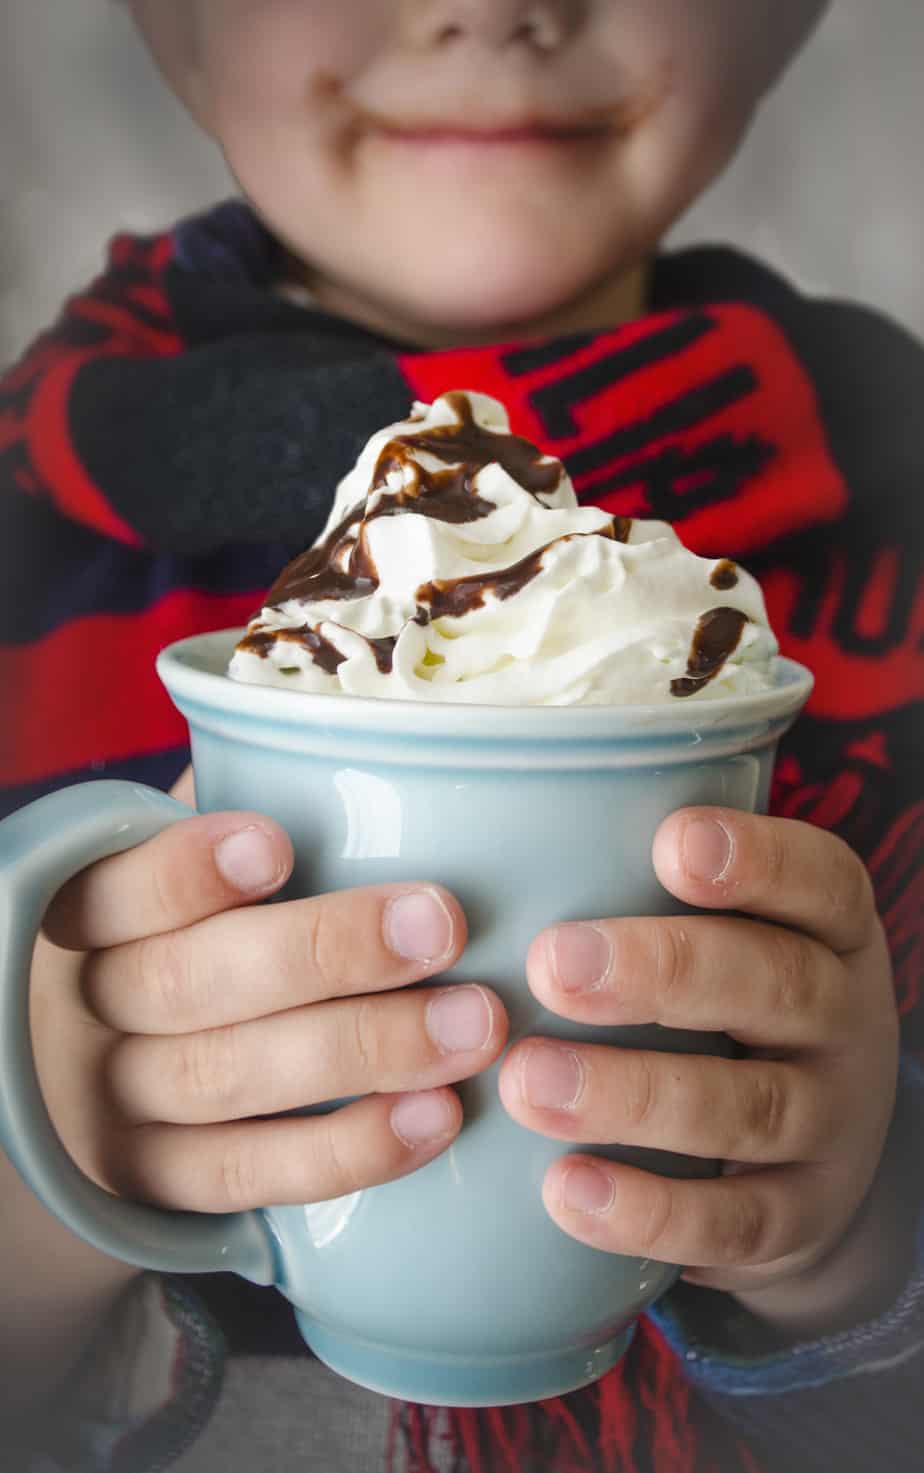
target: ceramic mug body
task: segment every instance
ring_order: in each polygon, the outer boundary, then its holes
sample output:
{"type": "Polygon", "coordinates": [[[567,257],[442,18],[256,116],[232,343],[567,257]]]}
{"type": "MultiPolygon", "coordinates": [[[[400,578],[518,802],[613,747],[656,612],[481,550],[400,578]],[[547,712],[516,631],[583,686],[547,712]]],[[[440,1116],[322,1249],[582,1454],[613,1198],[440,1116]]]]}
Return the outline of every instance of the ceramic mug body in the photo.
{"type": "MultiPolygon", "coordinates": [[[[720,804],[759,812],[766,807],[777,741],[807,698],[812,680],[801,668],[782,661],[776,688],[762,696],[652,708],[498,708],[413,704],[300,694],[234,684],[223,675],[236,630],[174,644],[158,660],[159,674],[190,727],[198,809],[252,808],[277,818],[293,839],[297,864],[281,899],[394,881],[427,880],[443,884],[459,898],[469,922],[470,945],[444,981],[478,980],[497,990],[510,1016],[510,1043],[530,1034],[684,1051],[728,1053],[727,1039],[656,1028],[584,1029],[544,1011],[526,987],[524,963],[529,941],[550,922],[615,915],[657,915],[681,908],[658,884],[650,858],[653,835],[664,817],[687,804],[720,804]]],[[[336,1371],[388,1395],[435,1404],[496,1405],[563,1394],[602,1375],[626,1349],[636,1316],[676,1279],[676,1267],[599,1252],[562,1234],[543,1209],[540,1187],[550,1161],[576,1147],[529,1132],[512,1121],[498,1100],[496,1066],[458,1087],[466,1119],[457,1140],[441,1156],[407,1178],[322,1204],[269,1207],[256,1215],[267,1251],[264,1266],[247,1276],[272,1281],[293,1302],[307,1344],[336,1371]]],[[[606,1150],[584,1147],[673,1175],[711,1174],[715,1164],[650,1151],[606,1150]]]]}

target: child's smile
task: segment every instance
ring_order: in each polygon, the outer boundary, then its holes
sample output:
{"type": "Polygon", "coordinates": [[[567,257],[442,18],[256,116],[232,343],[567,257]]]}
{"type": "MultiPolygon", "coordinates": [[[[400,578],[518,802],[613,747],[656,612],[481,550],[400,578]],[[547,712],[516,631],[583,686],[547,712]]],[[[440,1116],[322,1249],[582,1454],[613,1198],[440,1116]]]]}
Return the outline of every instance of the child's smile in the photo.
{"type": "Polygon", "coordinates": [[[638,274],[670,225],[730,157],[766,86],[821,6],[813,0],[533,0],[190,0],[135,0],[136,10],[171,81],[217,141],[245,195],[300,266],[300,275],[322,304],[407,340],[430,344],[592,327],[639,311],[638,274]]]}

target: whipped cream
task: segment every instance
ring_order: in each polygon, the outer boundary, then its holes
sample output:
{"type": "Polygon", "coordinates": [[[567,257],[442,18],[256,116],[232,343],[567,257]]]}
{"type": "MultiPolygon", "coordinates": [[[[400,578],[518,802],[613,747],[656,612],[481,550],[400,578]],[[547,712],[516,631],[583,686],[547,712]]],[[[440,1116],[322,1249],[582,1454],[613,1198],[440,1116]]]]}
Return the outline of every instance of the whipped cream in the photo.
{"type": "Polygon", "coordinates": [[[413,407],[410,418],[374,434],[339,487],[326,528],[315,544],[285,568],[235,650],[227,673],[236,680],[294,690],[398,699],[502,705],[646,704],[755,693],[772,686],[777,649],[759,586],[747,572],[727,559],[700,558],[686,549],[668,523],[615,517],[599,508],[579,506],[564,465],[511,432],[502,404],[482,394],[456,392],[413,407]]]}

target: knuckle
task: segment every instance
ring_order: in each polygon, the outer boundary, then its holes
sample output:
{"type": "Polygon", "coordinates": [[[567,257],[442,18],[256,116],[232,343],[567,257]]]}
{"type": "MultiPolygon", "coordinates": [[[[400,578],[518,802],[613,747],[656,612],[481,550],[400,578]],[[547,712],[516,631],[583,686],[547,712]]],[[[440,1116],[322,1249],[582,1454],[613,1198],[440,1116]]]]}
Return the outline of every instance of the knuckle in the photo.
{"type": "Polygon", "coordinates": [[[744,1265],[762,1261],[762,1246],[765,1240],[766,1227],[764,1214],[760,1202],[752,1192],[737,1185],[732,1191],[727,1216],[721,1217],[717,1230],[717,1261],[723,1265],[744,1265]]]}
{"type": "Polygon", "coordinates": [[[828,948],[802,933],[781,928],[767,927],[769,982],[769,1004],[775,1016],[812,1025],[812,1030],[829,1043],[852,1034],[855,1026],[855,1002],[851,995],[848,977],[841,961],[828,948]]]}
{"type": "Polygon", "coordinates": [[[357,1001],[356,1005],[350,1009],[351,1023],[350,1045],[353,1053],[353,1063],[358,1066],[361,1076],[365,1079],[373,1080],[378,1077],[380,1056],[378,1031],[375,1026],[375,1013],[371,1000],[366,997],[357,1001]]]}
{"type": "Polygon", "coordinates": [[[644,1225],[641,1231],[638,1251],[642,1257],[670,1261],[673,1252],[669,1241],[674,1213],[674,1194],[669,1183],[663,1179],[652,1177],[649,1184],[651,1198],[644,1225]]]}
{"type": "Polygon", "coordinates": [[[778,1149],[785,1136],[787,1121],[787,1109],[785,1092],[776,1070],[771,1066],[761,1065],[740,1075],[738,1114],[746,1151],[749,1145],[763,1155],[768,1147],[778,1149]]]}
{"type": "Polygon", "coordinates": [[[247,1144],[245,1135],[241,1133],[235,1137],[234,1142],[225,1149],[219,1158],[218,1167],[218,1197],[226,1208],[234,1211],[247,1209],[259,1203],[262,1197],[260,1189],[261,1173],[258,1162],[259,1153],[247,1144]]]}
{"type": "Polygon", "coordinates": [[[305,961],[304,943],[307,943],[307,960],[317,988],[325,995],[335,995],[342,989],[345,972],[343,948],[343,939],[333,918],[330,906],[319,900],[311,905],[306,912],[306,934],[298,939],[299,955],[296,965],[303,970],[305,961]]]}
{"type": "Polygon", "coordinates": [[[764,868],[763,883],[767,891],[774,896],[784,888],[787,869],[787,846],[782,827],[772,823],[765,828],[766,837],[764,853],[764,868]]]}
{"type": "Polygon", "coordinates": [[[239,1072],[237,1064],[236,1027],[230,1025],[185,1036],[176,1052],[176,1087],[181,1098],[190,1102],[193,1107],[216,1109],[233,1113],[237,1100],[239,1072]]]}
{"type": "Polygon", "coordinates": [[[148,867],[149,895],[154,925],[167,930],[175,926],[179,918],[187,912],[189,905],[189,879],[181,866],[170,862],[162,855],[158,855],[157,860],[148,867]]]}
{"type": "Polygon", "coordinates": [[[651,1058],[643,1051],[627,1057],[627,1067],[625,1073],[625,1097],[624,1106],[627,1123],[634,1128],[642,1128],[648,1124],[656,1106],[656,1092],[653,1066],[651,1058]]]}
{"type": "Polygon", "coordinates": [[[771,1001],[775,1013],[790,1018],[808,1012],[814,999],[817,944],[798,932],[768,927],[767,933],[770,949],[771,981],[771,1001]]]}
{"type": "Polygon", "coordinates": [[[671,1005],[679,990],[688,985],[693,972],[693,951],[689,933],[684,927],[665,920],[656,927],[655,987],[658,1000],[659,1016],[667,1016],[671,1010],[671,1005]]]}
{"type": "Polygon", "coordinates": [[[360,1180],[356,1169],[344,1149],[342,1122],[337,1119],[339,1111],[324,1117],[325,1125],[321,1139],[324,1155],[323,1174],[324,1180],[323,1197],[348,1195],[361,1189],[366,1184],[360,1180]]]}
{"type": "Polygon", "coordinates": [[[167,933],[163,935],[145,938],[137,943],[139,968],[142,987],[150,996],[154,1004],[157,1016],[174,1021],[183,1019],[189,1015],[192,988],[190,953],[180,933],[167,933]]]}

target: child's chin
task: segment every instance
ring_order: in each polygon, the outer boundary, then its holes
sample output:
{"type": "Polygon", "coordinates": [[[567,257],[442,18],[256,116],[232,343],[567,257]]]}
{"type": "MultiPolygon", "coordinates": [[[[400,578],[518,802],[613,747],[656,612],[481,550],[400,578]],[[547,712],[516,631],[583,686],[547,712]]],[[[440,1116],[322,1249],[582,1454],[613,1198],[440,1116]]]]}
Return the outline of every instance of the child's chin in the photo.
{"type": "Polygon", "coordinates": [[[409,316],[427,327],[481,335],[494,332],[515,337],[568,311],[613,271],[612,263],[596,263],[534,248],[523,251],[477,253],[460,245],[419,263],[402,281],[399,290],[409,316]]]}

